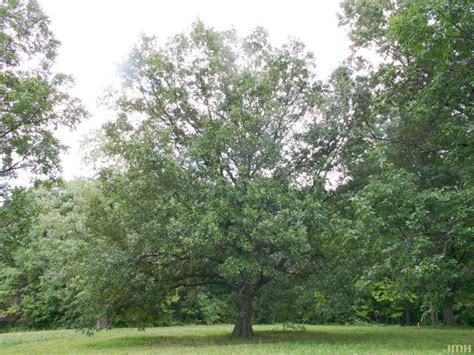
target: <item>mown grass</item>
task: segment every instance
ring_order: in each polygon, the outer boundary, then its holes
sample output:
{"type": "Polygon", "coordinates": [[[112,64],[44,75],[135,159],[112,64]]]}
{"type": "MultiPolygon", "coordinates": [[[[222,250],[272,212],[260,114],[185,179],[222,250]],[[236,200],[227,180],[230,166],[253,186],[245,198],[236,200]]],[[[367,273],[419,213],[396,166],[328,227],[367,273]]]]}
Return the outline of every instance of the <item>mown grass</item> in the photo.
{"type": "Polygon", "coordinates": [[[71,330],[38,331],[0,334],[0,354],[151,354],[155,353],[180,354],[352,354],[446,354],[448,344],[458,344],[471,345],[473,349],[474,329],[426,328],[384,326],[307,326],[305,331],[285,330],[280,326],[270,325],[255,325],[256,336],[249,339],[237,339],[230,336],[232,325],[215,325],[213,326],[193,326],[150,328],[143,331],[126,328],[101,331],[90,337],[71,330]]]}

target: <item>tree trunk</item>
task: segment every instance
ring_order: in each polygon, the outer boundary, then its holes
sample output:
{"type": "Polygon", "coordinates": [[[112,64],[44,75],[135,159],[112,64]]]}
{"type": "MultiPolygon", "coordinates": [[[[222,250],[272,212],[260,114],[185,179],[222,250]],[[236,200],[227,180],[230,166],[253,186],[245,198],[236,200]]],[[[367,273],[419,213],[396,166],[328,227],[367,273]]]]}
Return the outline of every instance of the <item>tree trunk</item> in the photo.
{"type": "Polygon", "coordinates": [[[251,286],[248,284],[244,284],[239,291],[239,299],[237,309],[237,315],[235,325],[232,334],[233,336],[246,337],[254,336],[251,322],[252,312],[252,297],[251,286]]]}
{"type": "Polygon", "coordinates": [[[433,309],[431,311],[431,317],[432,325],[437,325],[438,323],[438,311],[437,309],[433,307],[433,309]]]}
{"type": "Polygon", "coordinates": [[[97,330],[106,329],[108,325],[108,323],[107,319],[101,318],[96,321],[96,328],[97,330]]]}
{"type": "Polygon", "coordinates": [[[444,300],[443,307],[443,320],[445,325],[450,326],[455,326],[457,325],[453,310],[453,296],[446,296],[444,300]]]}
{"type": "Polygon", "coordinates": [[[405,324],[406,326],[410,326],[411,324],[410,317],[410,313],[409,306],[407,303],[405,306],[405,324]]]}

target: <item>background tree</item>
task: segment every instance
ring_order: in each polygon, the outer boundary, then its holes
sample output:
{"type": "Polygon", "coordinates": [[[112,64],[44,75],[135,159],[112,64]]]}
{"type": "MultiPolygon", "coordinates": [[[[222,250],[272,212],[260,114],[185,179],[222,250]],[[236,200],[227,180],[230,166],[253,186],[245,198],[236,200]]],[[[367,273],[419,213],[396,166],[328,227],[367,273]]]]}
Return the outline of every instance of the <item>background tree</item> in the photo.
{"type": "Polygon", "coordinates": [[[472,185],[473,168],[472,101],[473,78],[472,69],[473,34],[472,3],[468,1],[423,0],[411,2],[401,1],[346,1],[342,4],[344,12],[340,22],[349,26],[355,50],[368,46],[376,50],[386,60],[369,75],[373,94],[367,118],[367,154],[360,159],[358,168],[352,170],[353,185],[365,186],[363,192],[355,197],[356,221],[361,222],[359,234],[364,234],[371,240],[363,249],[387,254],[384,259],[372,259],[378,267],[384,265],[403,274],[417,275],[425,307],[431,312],[433,323],[437,322],[438,309],[443,304],[443,321],[449,325],[456,325],[453,309],[454,298],[461,285],[470,278],[470,261],[473,249],[471,209],[473,196],[472,185]],[[363,195],[371,207],[358,205],[363,195]]]}
{"type": "Polygon", "coordinates": [[[1,190],[5,193],[7,181],[16,176],[21,170],[40,175],[55,174],[59,166],[59,152],[63,147],[53,133],[58,126],[73,127],[81,118],[85,117],[85,112],[78,100],[69,96],[66,90],[72,82],[71,78],[63,74],[54,74],[51,70],[59,43],[49,29],[49,21],[35,0],[6,0],[1,2],[0,13],[0,178],[1,190]]]}
{"type": "Polygon", "coordinates": [[[1,210],[0,219],[6,226],[0,230],[1,255],[0,262],[0,311],[8,324],[39,328],[77,325],[85,311],[82,300],[89,290],[76,267],[80,262],[82,253],[88,240],[85,220],[89,202],[94,192],[93,183],[86,181],[74,181],[65,185],[43,183],[27,190],[14,190],[6,200],[1,210]],[[16,206],[21,206],[21,213],[16,210],[16,206]]]}

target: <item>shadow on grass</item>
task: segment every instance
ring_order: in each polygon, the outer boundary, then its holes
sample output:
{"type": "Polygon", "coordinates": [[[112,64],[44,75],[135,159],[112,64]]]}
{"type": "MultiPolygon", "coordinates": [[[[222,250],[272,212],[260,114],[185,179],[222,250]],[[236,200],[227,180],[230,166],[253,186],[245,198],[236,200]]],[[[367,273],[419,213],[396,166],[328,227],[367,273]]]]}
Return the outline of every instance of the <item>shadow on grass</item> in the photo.
{"type": "Polygon", "coordinates": [[[113,339],[99,340],[84,346],[90,349],[100,350],[100,349],[148,347],[158,348],[163,347],[192,347],[225,346],[251,344],[297,343],[301,345],[343,345],[369,343],[374,345],[393,344],[401,345],[401,348],[407,347],[412,348],[422,348],[433,347],[439,349],[439,344],[427,344],[422,337],[413,337],[407,334],[389,333],[391,334],[377,334],[369,331],[347,332],[294,331],[267,330],[257,331],[256,336],[249,338],[236,338],[226,334],[196,335],[178,335],[174,336],[164,335],[147,335],[118,337],[113,339]]]}

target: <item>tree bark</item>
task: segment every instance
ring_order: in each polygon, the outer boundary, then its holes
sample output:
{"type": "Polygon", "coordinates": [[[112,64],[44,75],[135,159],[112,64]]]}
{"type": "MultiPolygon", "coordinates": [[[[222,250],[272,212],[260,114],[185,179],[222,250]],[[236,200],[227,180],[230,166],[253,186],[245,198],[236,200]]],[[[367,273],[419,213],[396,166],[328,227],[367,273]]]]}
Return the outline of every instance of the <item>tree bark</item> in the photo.
{"type": "Polygon", "coordinates": [[[251,322],[252,314],[252,293],[250,284],[245,283],[239,291],[239,299],[237,307],[237,315],[235,325],[232,334],[233,336],[244,337],[249,337],[254,335],[251,322]]]}
{"type": "Polygon", "coordinates": [[[103,318],[96,320],[96,328],[97,330],[106,329],[108,325],[108,323],[107,319],[103,318]]]}
{"type": "Polygon", "coordinates": [[[431,317],[432,325],[437,325],[438,323],[438,310],[435,308],[434,307],[431,311],[431,317]]]}
{"type": "Polygon", "coordinates": [[[443,303],[443,320],[445,325],[450,326],[456,326],[457,324],[456,320],[454,316],[453,307],[453,303],[454,303],[452,294],[451,296],[446,296],[443,303]]]}
{"type": "Polygon", "coordinates": [[[410,316],[410,311],[409,306],[407,303],[405,306],[405,324],[406,326],[410,326],[411,325],[410,316]]]}

